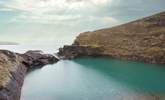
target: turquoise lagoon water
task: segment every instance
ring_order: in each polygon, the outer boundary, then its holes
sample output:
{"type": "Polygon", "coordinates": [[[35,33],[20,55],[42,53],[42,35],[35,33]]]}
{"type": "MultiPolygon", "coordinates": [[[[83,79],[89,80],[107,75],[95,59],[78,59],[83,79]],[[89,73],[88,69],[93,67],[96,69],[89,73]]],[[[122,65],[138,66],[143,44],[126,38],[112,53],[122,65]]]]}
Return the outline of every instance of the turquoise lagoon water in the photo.
{"type": "MultiPolygon", "coordinates": [[[[91,58],[81,58],[73,60],[62,60],[57,63],[53,65],[48,65],[40,69],[35,70],[31,72],[26,76],[22,90],[21,100],[165,100],[164,96],[165,92],[165,66],[161,65],[148,64],[130,61],[125,61],[107,58],[91,58]],[[158,97],[160,99],[154,99],[158,97]]],[[[0,47],[2,48],[11,49],[20,52],[25,52],[25,47],[28,49],[33,48],[29,46],[15,46],[11,47],[7,46],[0,47]]],[[[52,46],[48,47],[50,51],[43,46],[36,47],[34,45],[35,49],[40,49],[49,52],[53,52],[57,46],[52,46]]]]}

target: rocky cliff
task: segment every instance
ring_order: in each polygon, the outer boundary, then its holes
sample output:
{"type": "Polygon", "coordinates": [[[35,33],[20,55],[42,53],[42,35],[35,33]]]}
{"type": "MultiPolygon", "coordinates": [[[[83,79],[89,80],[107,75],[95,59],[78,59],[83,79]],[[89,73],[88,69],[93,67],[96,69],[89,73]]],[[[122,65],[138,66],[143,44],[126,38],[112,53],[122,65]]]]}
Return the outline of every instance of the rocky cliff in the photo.
{"type": "MultiPolygon", "coordinates": [[[[164,12],[148,17],[138,20],[128,23],[118,26],[111,28],[103,29],[91,32],[86,32],[82,33],[78,36],[73,44],[70,48],[74,49],[73,48],[74,45],[75,49],[80,46],[85,46],[93,48],[95,48],[94,52],[95,51],[99,50],[96,55],[110,56],[116,58],[134,60],[146,62],[150,63],[154,63],[165,64],[165,12],[164,12]]],[[[67,55],[66,52],[66,48],[62,48],[64,49],[59,51],[65,51],[62,55],[66,55],[68,59],[68,53],[67,55]]],[[[76,54],[77,57],[79,53],[79,49],[77,49],[77,56],[76,54]]],[[[68,48],[68,52],[69,52],[73,53],[68,48]]],[[[84,56],[86,56],[86,51],[85,49],[84,56]]],[[[74,58],[74,55],[72,55],[72,58],[74,58]]],[[[82,51],[80,55],[82,56],[82,51]]],[[[74,50],[75,54],[76,50],[74,50]]],[[[96,53],[92,54],[95,55],[95,54],[96,53]]]]}
{"type": "Polygon", "coordinates": [[[58,59],[53,56],[49,54],[44,54],[38,51],[29,51],[23,54],[20,54],[12,52],[5,50],[0,50],[0,100],[19,100],[20,98],[21,90],[21,86],[22,88],[24,78],[27,71],[34,68],[41,67],[47,64],[52,64],[58,61],[58,59]]]}
{"type": "Polygon", "coordinates": [[[99,53],[101,52],[99,48],[95,47],[88,46],[82,45],[84,46],[80,45],[65,45],[64,47],[59,49],[58,55],[60,59],[71,59],[82,56],[100,56],[99,53]]]}

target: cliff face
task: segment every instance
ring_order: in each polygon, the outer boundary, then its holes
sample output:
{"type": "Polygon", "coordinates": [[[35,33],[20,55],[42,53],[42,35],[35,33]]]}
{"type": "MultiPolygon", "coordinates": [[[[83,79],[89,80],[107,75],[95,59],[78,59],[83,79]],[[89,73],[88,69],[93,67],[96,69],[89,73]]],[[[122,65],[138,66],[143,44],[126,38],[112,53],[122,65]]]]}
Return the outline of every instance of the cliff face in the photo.
{"type": "Polygon", "coordinates": [[[75,45],[69,46],[65,45],[64,47],[59,49],[58,55],[60,58],[61,59],[71,59],[82,56],[99,56],[99,52],[101,52],[99,48],[95,47],[86,46],[82,45],[84,46],[75,45]]]}
{"type": "Polygon", "coordinates": [[[58,59],[51,55],[47,54],[43,54],[37,51],[29,51],[24,54],[20,54],[12,52],[5,50],[0,50],[0,100],[19,100],[20,98],[21,90],[21,86],[22,88],[24,78],[27,71],[28,70],[39,67],[43,66],[47,64],[52,64],[58,61],[58,59]]]}
{"type": "Polygon", "coordinates": [[[81,33],[76,39],[73,45],[82,46],[87,46],[100,48],[101,52],[100,51],[98,55],[104,55],[113,57],[117,58],[135,60],[153,63],[165,64],[165,12],[164,12],[145,18],[135,21],[122,25],[111,28],[103,29],[91,32],[89,32],[81,33]]]}
{"type": "Polygon", "coordinates": [[[25,75],[26,71],[27,68],[19,62],[22,61],[22,58],[17,55],[16,54],[9,51],[4,51],[4,50],[2,51],[1,49],[0,54],[0,100],[19,100],[19,98],[21,91],[21,87],[23,83],[23,79],[25,75]]]}

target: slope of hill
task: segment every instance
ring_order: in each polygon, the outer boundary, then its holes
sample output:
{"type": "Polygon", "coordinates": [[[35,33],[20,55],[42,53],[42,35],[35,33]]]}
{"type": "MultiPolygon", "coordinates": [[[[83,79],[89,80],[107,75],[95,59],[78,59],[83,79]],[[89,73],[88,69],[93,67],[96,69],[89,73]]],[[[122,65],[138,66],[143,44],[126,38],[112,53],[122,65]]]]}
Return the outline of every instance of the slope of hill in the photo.
{"type": "Polygon", "coordinates": [[[163,12],[158,14],[148,17],[135,21],[118,26],[111,28],[103,29],[90,32],[81,33],[76,39],[73,45],[78,46],[88,46],[93,48],[97,48],[96,47],[100,49],[100,51],[98,55],[103,55],[110,56],[116,58],[126,59],[142,61],[152,63],[156,63],[165,64],[165,12],[163,12]]]}

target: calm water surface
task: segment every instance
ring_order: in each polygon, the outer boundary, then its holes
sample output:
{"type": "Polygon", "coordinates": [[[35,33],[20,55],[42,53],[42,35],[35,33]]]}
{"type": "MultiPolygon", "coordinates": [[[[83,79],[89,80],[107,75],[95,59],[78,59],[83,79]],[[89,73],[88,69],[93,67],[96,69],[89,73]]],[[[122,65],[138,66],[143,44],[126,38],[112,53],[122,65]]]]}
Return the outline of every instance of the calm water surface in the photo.
{"type": "MultiPolygon", "coordinates": [[[[53,65],[48,65],[40,69],[35,70],[31,72],[26,76],[22,90],[21,100],[165,100],[164,96],[165,92],[165,66],[161,65],[155,65],[129,61],[124,61],[112,59],[104,58],[80,58],[82,59],[68,60],[63,60],[53,65]]],[[[15,46],[15,50],[19,52],[25,52],[23,48],[30,49],[26,46],[19,46],[15,46]]],[[[45,49],[42,49],[46,46],[41,47],[40,45],[40,49],[50,52],[45,49]]],[[[56,48],[55,46],[51,48],[53,52],[56,48]]],[[[6,46],[5,48],[11,49],[11,47],[6,46]]],[[[34,47],[37,48],[37,46],[34,47]]]]}

